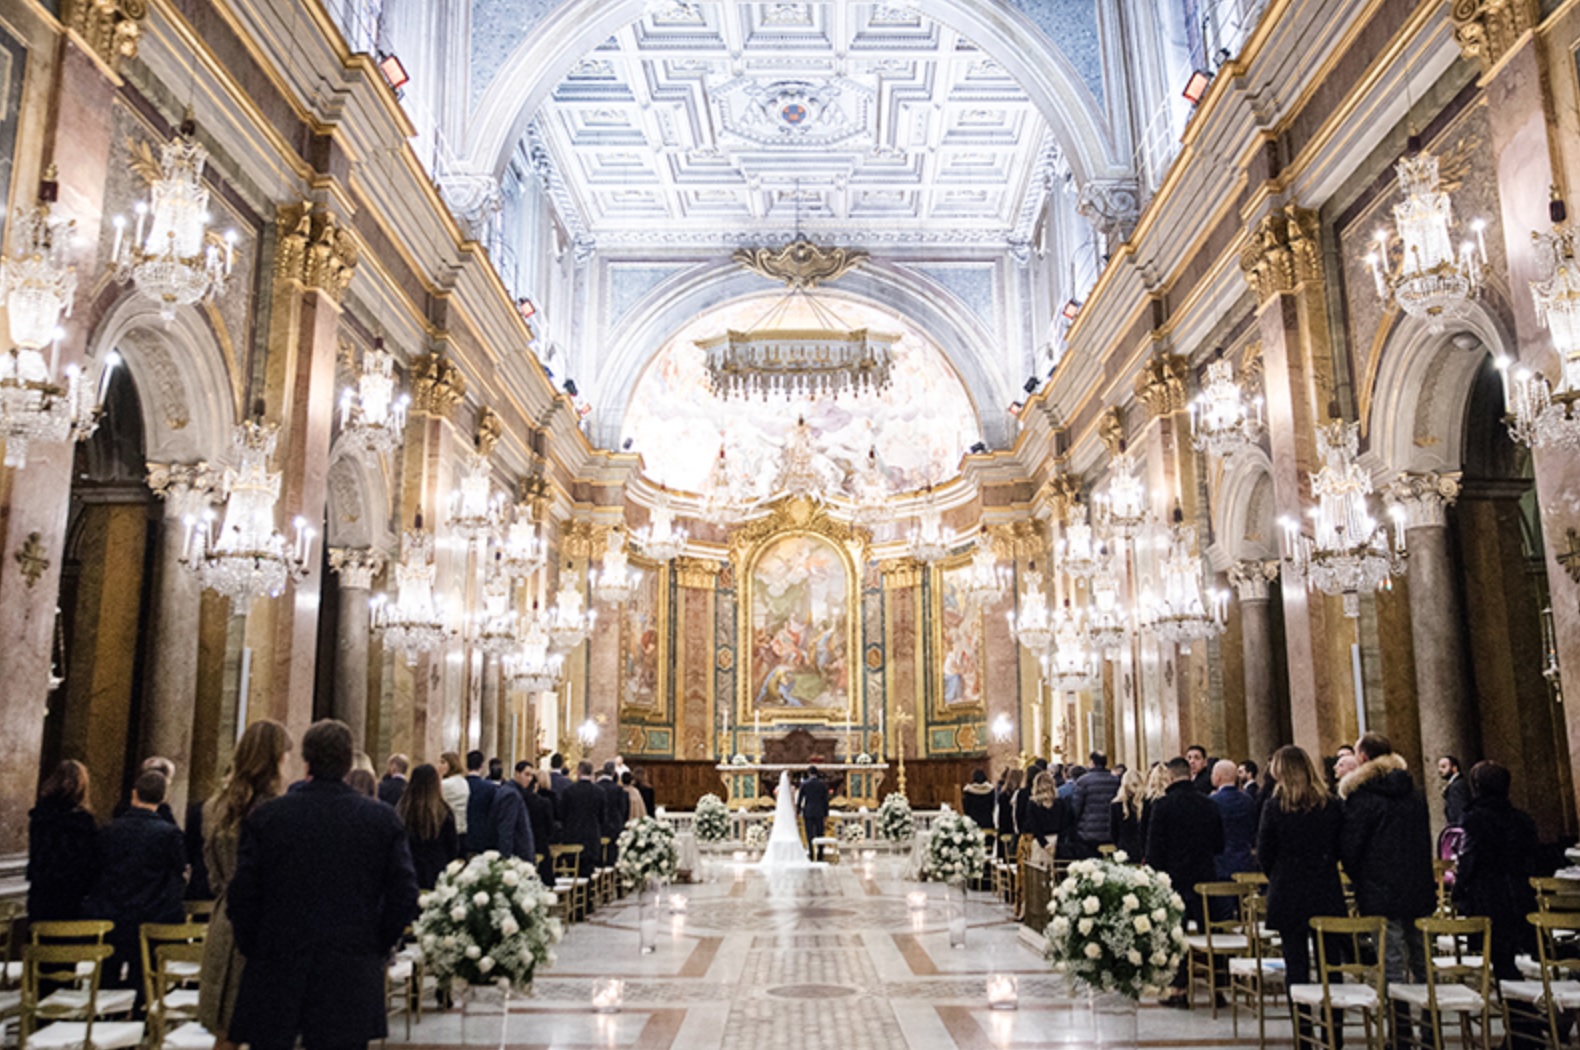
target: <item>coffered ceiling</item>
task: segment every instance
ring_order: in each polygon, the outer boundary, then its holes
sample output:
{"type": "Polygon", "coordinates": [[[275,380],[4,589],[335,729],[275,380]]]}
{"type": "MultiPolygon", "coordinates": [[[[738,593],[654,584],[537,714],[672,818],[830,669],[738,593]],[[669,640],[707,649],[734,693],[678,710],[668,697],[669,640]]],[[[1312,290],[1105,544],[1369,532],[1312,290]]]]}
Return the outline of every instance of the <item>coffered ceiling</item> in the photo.
{"type": "Polygon", "coordinates": [[[573,233],[594,238],[600,248],[729,244],[791,233],[798,223],[810,233],[868,243],[1000,245],[1027,240],[1040,200],[1059,161],[1048,128],[1033,103],[1001,67],[957,33],[899,3],[672,3],[664,0],[580,61],[535,116],[526,145],[529,162],[548,182],[573,233]]]}

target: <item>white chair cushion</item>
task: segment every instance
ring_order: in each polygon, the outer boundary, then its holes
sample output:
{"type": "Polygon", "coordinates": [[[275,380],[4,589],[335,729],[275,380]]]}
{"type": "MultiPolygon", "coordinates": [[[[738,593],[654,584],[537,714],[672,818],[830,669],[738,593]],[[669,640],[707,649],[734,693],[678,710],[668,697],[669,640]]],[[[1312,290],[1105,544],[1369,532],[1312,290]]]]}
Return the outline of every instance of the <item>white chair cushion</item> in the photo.
{"type": "MultiPolygon", "coordinates": [[[[100,991],[97,997],[96,1007],[98,1015],[130,1013],[136,1002],[136,991],[131,989],[106,989],[100,991]]],[[[39,1004],[39,1009],[45,1011],[85,1011],[88,1005],[89,993],[85,991],[71,990],[59,990],[45,997],[39,1004]]]]}
{"type": "Polygon", "coordinates": [[[397,959],[388,968],[387,972],[389,981],[396,983],[408,982],[412,978],[414,971],[413,962],[409,959],[397,959]]]}
{"type": "MultiPolygon", "coordinates": [[[[1250,946],[1249,940],[1245,935],[1233,934],[1213,935],[1211,947],[1214,953],[1240,951],[1248,950],[1250,946]]],[[[1204,952],[1208,950],[1208,940],[1206,934],[1192,934],[1187,937],[1189,945],[1192,950],[1204,952]]]]}
{"type": "Polygon", "coordinates": [[[196,1009],[199,999],[199,992],[195,989],[180,988],[172,990],[166,993],[162,1000],[162,1006],[167,1011],[191,1011],[196,1009]]]}
{"type": "Polygon", "coordinates": [[[128,1050],[141,1044],[144,1036],[144,1025],[140,1022],[98,1022],[93,1025],[91,1046],[87,1045],[88,1029],[87,1023],[71,1021],[49,1024],[33,1032],[28,1039],[28,1045],[36,1050],[128,1050]]]}
{"type": "Polygon", "coordinates": [[[197,1022],[188,1022],[166,1034],[163,1043],[164,1050],[212,1050],[216,1042],[215,1036],[197,1022]]]}
{"type": "Polygon", "coordinates": [[[195,979],[201,977],[201,963],[183,961],[173,961],[166,964],[166,971],[169,976],[184,979],[195,979]]]}
{"type": "MultiPolygon", "coordinates": [[[[1483,999],[1475,990],[1463,985],[1444,983],[1437,986],[1437,1002],[1440,1008],[1452,1011],[1479,1012],[1486,1008],[1483,999]]],[[[1388,987],[1389,999],[1424,1007],[1429,1003],[1429,990],[1426,984],[1393,984],[1388,987]]]]}
{"type": "Polygon", "coordinates": [[[1261,976],[1282,978],[1285,970],[1285,965],[1282,959],[1270,959],[1264,958],[1259,961],[1250,957],[1238,957],[1229,959],[1229,971],[1231,975],[1240,976],[1249,976],[1256,975],[1260,969],[1261,976]]]}
{"type": "Polygon", "coordinates": [[[24,964],[20,961],[12,961],[4,964],[3,976],[6,983],[11,984],[16,983],[20,981],[23,973],[24,964]]]}
{"type": "MultiPolygon", "coordinates": [[[[1375,1009],[1380,1005],[1375,991],[1370,985],[1354,984],[1336,984],[1330,986],[1332,1006],[1336,1009],[1375,1009]]],[[[1323,986],[1319,984],[1300,984],[1291,986],[1289,993],[1292,1000],[1303,1005],[1321,1005],[1323,1001],[1323,986]]]]}
{"type": "Polygon", "coordinates": [[[1529,955],[1521,954],[1516,957],[1516,966],[1524,978],[1531,980],[1539,981],[1541,977],[1541,967],[1539,962],[1529,955]]]}
{"type": "Polygon", "coordinates": [[[0,1017],[8,1017],[20,1010],[21,1000],[21,992],[16,990],[10,991],[0,991],[0,1017]]]}
{"type": "MultiPolygon", "coordinates": [[[[1546,990],[1540,980],[1523,980],[1521,981],[1501,981],[1499,985],[1500,991],[1504,998],[1534,1004],[1541,1004],[1546,990]]],[[[1552,982],[1553,996],[1557,1007],[1562,1010],[1580,1009],[1580,980],[1565,980],[1552,982]]]]}

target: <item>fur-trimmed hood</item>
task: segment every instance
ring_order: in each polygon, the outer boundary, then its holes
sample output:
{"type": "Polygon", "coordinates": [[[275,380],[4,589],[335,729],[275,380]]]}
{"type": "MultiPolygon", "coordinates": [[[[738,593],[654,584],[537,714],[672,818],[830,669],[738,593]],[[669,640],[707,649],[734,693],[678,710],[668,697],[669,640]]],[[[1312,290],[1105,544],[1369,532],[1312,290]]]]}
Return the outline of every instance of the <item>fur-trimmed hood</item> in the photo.
{"type": "Polygon", "coordinates": [[[964,793],[971,794],[992,794],[994,790],[994,785],[985,782],[983,783],[972,783],[965,785],[962,789],[964,793]]]}
{"type": "Polygon", "coordinates": [[[1360,788],[1372,788],[1386,794],[1406,794],[1414,788],[1405,760],[1397,754],[1391,753],[1363,763],[1340,780],[1338,792],[1341,799],[1348,799],[1360,788]]]}

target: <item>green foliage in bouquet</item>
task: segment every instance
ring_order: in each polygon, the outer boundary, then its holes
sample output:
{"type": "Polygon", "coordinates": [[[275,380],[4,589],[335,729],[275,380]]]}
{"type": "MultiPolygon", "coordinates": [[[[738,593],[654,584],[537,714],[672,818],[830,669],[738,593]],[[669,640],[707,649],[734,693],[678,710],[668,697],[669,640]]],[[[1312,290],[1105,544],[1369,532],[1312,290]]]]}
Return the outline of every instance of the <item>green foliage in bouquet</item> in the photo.
{"type": "Polygon", "coordinates": [[[1165,873],[1124,864],[1121,852],[1112,860],[1087,860],[1074,863],[1055,890],[1050,907],[1051,920],[1045,931],[1047,957],[1069,976],[1097,991],[1118,993],[1135,999],[1170,984],[1188,944],[1183,929],[1183,902],[1165,873]]]}
{"type": "Polygon", "coordinates": [[[714,793],[706,793],[697,801],[694,818],[694,828],[699,841],[707,843],[717,843],[729,838],[729,815],[727,805],[714,793]]]}
{"type": "Polygon", "coordinates": [[[454,979],[469,984],[505,984],[520,990],[531,984],[536,967],[554,962],[553,945],[562,937],[561,923],[549,914],[556,901],[555,894],[544,887],[532,865],[488,850],[467,862],[453,861],[441,874],[433,890],[422,894],[420,915],[413,926],[428,969],[444,984],[454,979]]]}

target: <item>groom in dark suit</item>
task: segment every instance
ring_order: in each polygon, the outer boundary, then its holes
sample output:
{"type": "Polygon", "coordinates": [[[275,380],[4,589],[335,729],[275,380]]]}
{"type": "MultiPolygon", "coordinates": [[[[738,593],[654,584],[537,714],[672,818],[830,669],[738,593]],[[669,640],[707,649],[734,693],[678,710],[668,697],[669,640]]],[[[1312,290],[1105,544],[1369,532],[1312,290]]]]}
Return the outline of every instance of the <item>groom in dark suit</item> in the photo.
{"type": "Polygon", "coordinates": [[[812,845],[817,838],[823,837],[829,809],[829,786],[821,779],[817,767],[809,768],[800,786],[798,808],[802,816],[808,842],[814,861],[821,859],[818,848],[812,845]]]}

